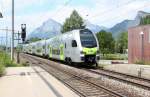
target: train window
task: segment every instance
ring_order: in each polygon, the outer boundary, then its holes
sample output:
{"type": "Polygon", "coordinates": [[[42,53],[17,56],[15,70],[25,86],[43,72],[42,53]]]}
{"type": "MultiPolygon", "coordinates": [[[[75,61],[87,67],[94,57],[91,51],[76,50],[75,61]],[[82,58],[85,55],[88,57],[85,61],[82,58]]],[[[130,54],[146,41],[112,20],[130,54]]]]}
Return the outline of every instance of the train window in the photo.
{"type": "Polygon", "coordinates": [[[81,45],[84,47],[96,47],[97,45],[97,43],[95,38],[93,34],[90,30],[84,29],[86,30],[80,30],[80,35],[81,45]]]}
{"type": "Polygon", "coordinates": [[[77,47],[77,43],[76,40],[72,40],[72,47],[77,47]]]}

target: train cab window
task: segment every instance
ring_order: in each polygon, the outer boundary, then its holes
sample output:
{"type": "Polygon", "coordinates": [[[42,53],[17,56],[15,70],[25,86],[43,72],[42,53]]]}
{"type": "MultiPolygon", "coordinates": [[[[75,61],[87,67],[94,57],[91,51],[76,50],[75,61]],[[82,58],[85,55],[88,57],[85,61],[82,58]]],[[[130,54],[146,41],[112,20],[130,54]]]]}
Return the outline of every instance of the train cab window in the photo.
{"type": "Polygon", "coordinates": [[[77,47],[77,43],[76,40],[72,40],[72,47],[77,47]]]}

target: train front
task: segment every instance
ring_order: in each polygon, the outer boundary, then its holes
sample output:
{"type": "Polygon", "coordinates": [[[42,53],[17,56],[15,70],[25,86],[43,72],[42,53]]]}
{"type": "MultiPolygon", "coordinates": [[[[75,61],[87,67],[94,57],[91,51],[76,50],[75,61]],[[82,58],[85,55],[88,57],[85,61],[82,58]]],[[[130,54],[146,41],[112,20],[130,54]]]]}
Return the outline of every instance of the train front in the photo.
{"type": "Polygon", "coordinates": [[[80,40],[82,49],[80,53],[82,55],[80,55],[82,63],[83,62],[92,64],[90,63],[97,63],[100,58],[99,53],[100,53],[99,50],[99,45],[96,37],[91,31],[87,29],[82,29],[84,30],[80,30],[80,40]]]}

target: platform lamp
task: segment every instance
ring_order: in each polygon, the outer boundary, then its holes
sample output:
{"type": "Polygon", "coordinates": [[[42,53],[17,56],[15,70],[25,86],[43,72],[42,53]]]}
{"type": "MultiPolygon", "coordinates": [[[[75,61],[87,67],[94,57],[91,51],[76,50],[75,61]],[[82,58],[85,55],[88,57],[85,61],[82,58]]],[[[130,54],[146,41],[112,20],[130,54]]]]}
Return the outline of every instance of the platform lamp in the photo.
{"type": "Polygon", "coordinates": [[[3,18],[3,16],[1,12],[0,13],[0,18],[3,18]]]}
{"type": "Polygon", "coordinates": [[[142,58],[141,59],[143,63],[144,59],[144,32],[142,30],[140,33],[141,39],[142,37],[141,42],[141,56],[142,58]]]}

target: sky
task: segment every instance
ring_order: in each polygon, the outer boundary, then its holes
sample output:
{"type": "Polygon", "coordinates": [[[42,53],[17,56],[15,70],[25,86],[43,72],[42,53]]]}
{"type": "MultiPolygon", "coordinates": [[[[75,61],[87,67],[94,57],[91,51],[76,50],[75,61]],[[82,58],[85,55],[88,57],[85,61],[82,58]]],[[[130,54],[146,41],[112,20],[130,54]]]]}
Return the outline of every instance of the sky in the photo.
{"type": "MultiPolygon", "coordinates": [[[[141,11],[149,12],[150,14],[150,0],[14,0],[15,2],[15,29],[16,31],[20,31],[20,25],[23,24],[27,24],[27,30],[28,34],[41,25],[45,21],[51,18],[60,23],[63,24],[65,20],[71,13],[74,9],[78,11],[78,12],[83,18],[84,19],[89,21],[94,24],[101,26],[105,26],[105,27],[109,28],[122,21],[126,19],[134,19],[138,11],[143,10],[141,11]]],[[[2,12],[4,18],[0,18],[0,29],[6,28],[7,26],[10,30],[11,28],[11,4],[12,0],[0,0],[0,12],[2,12]]],[[[0,37],[5,35],[4,31],[0,31],[0,37]]]]}

